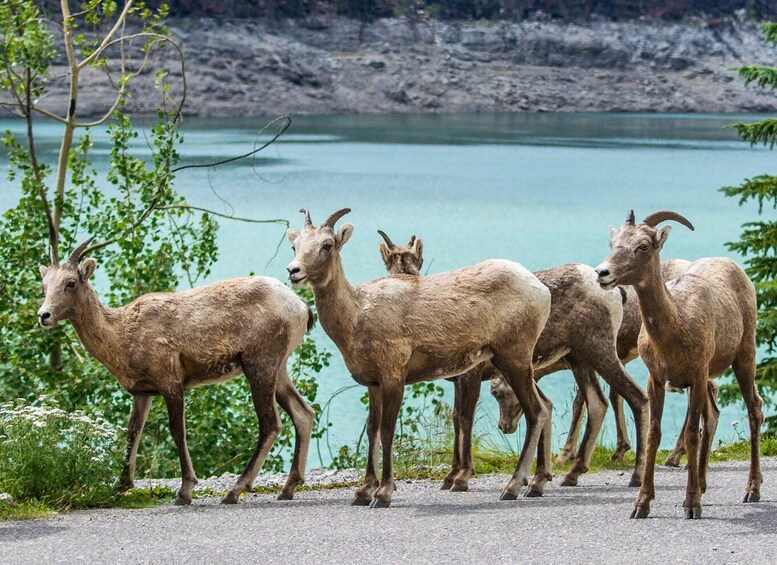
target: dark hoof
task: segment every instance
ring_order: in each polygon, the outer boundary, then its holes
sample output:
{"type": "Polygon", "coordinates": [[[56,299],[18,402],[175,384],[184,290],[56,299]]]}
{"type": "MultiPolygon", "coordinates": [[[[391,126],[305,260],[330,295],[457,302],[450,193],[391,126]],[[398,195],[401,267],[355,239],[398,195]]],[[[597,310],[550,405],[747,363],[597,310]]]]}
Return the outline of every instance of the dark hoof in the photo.
{"type": "Polygon", "coordinates": [[[442,490],[450,490],[452,487],[452,483],[449,483],[443,482],[440,488],[442,490]]]}
{"type": "Polygon", "coordinates": [[[679,462],[674,462],[676,461],[668,459],[664,462],[664,466],[668,467],[672,467],[674,468],[679,467],[679,462]]]}
{"type": "Polygon", "coordinates": [[[514,500],[518,499],[516,495],[506,491],[504,491],[501,495],[499,499],[501,501],[514,500]]]}
{"type": "Polygon", "coordinates": [[[529,488],[524,492],[523,496],[526,497],[542,497],[543,493],[540,491],[533,489],[529,488]]]}
{"type": "Polygon", "coordinates": [[[636,488],[641,486],[642,482],[640,479],[631,478],[630,483],[629,481],[628,487],[632,488],[636,488]]]}
{"type": "Polygon", "coordinates": [[[357,497],[352,500],[351,505],[354,506],[370,506],[371,500],[372,499],[368,499],[360,498],[357,497]]]}
{"type": "Polygon", "coordinates": [[[573,487],[578,485],[578,483],[577,479],[572,479],[566,478],[562,481],[561,486],[564,487],[573,487]]]}
{"type": "Polygon", "coordinates": [[[695,508],[685,508],[685,519],[699,519],[702,515],[702,510],[700,506],[695,508]]]}
{"type": "Polygon", "coordinates": [[[222,504],[237,504],[237,503],[239,499],[239,495],[231,492],[229,492],[222,498],[221,503],[222,504]]]}
{"type": "Polygon", "coordinates": [[[636,507],[631,514],[630,518],[635,519],[643,519],[648,517],[649,511],[641,507],[636,507]]]}
{"type": "Polygon", "coordinates": [[[454,484],[450,489],[450,492],[464,492],[468,491],[468,485],[458,485],[454,484]]]}
{"type": "Polygon", "coordinates": [[[760,494],[758,493],[751,492],[746,494],[743,500],[744,503],[755,503],[760,501],[760,494]]]}
{"type": "Polygon", "coordinates": [[[178,496],[174,501],[173,504],[177,506],[187,506],[191,504],[192,500],[178,496]]]}
{"type": "Polygon", "coordinates": [[[292,500],[293,498],[293,493],[290,493],[282,492],[277,496],[277,500],[292,500]]]}
{"type": "Polygon", "coordinates": [[[387,508],[390,506],[390,502],[387,502],[380,499],[374,499],[370,504],[370,508],[387,508]]]}

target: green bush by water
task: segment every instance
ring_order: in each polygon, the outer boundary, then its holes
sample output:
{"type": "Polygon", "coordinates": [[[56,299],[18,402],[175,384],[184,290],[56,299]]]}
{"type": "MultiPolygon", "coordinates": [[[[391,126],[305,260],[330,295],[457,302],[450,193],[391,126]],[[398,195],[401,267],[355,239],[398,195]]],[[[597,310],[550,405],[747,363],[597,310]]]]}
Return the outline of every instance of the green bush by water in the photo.
{"type": "Polygon", "coordinates": [[[22,402],[4,404],[0,409],[0,445],[3,455],[0,459],[0,492],[7,492],[19,502],[36,501],[54,508],[81,507],[104,504],[113,498],[121,467],[125,433],[103,419],[86,416],[83,412],[68,413],[54,405],[35,406],[22,402]]]}

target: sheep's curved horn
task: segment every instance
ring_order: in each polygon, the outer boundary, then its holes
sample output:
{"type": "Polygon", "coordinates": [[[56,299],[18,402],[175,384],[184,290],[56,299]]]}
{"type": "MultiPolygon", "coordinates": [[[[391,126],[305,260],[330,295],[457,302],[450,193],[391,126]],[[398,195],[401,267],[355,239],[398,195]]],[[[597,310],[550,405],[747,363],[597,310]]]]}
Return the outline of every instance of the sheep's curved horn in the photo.
{"type": "Polygon", "coordinates": [[[94,237],[90,237],[75,248],[71,254],[68,260],[69,263],[78,264],[84,252],[94,239],[94,237]]]}
{"type": "Polygon", "coordinates": [[[377,232],[382,237],[389,248],[393,249],[396,245],[394,244],[386,233],[379,229],[377,232]]]}
{"type": "Polygon", "coordinates": [[[312,223],[309,210],[304,208],[300,208],[300,213],[303,213],[305,216],[305,229],[311,229],[314,227],[312,223]]]}
{"type": "Polygon", "coordinates": [[[50,261],[52,266],[55,266],[59,264],[59,260],[54,245],[50,245],[49,249],[50,253],[50,261]]]}
{"type": "Polygon", "coordinates": [[[352,210],[349,208],[344,208],[331,214],[320,226],[327,226],[331,228],[334,228],[335,223],[343,216],[349,213],[352,210]]]}
{"type": "Polygon", "coordinates": [[[625,221],[625,225],[635,225],[635,216],[634,211],[632,208],[627,214],[626,220],[625,221]]]}
{"type": "Polygon", "coordinates": [[[655,227],[660,223],[664,221],[671,220],[675,221],[687,227],[692,231],[694,230],[693,224],[687,219],[681,215],[675,212],[666,210],[662,210],[653,213],[647,216],[643,221],[643,223],[651,227],[655,227]]]}

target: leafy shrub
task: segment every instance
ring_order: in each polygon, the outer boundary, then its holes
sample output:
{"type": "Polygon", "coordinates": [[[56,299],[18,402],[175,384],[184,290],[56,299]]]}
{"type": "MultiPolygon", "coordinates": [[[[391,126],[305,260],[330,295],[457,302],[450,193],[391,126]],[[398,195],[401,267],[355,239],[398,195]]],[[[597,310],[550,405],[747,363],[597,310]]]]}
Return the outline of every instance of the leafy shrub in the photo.
{"type": "Polygon", "coordinates": [[[59,508],[68,507],[82,507],[104,503],[112,497],[122,465],[122,456],[125,433],[100,418],[90,418],[82,412],[69,413],[52,404],[35,406],[19,401],[15,404],[7,403],[0,407],[0,446],[4,455],[0,460],[0,491],[8,492],[18,501],[38,500],[59,508]]]}

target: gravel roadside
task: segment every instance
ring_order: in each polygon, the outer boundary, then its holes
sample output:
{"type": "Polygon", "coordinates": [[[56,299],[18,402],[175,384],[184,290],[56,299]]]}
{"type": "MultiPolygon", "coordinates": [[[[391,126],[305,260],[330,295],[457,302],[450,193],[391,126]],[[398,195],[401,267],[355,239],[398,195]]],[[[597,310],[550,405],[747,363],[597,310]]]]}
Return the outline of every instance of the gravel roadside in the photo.
{"type": "Polygon", "coordinates": [[[168,504],[150,509],[132,510],[114,509],[77,511],[46,520],[0,523],[0,560],[4,563],[211,563],[234,562],[287,563],[435,563],[454,562],[591,563],[602,561],[620,563],[774,563],[777,541],[777,458],[763,460],[764,482],[762,503],[745,505],[740,502],[747,474],[746,462],[728,462],[711,466],[702,520],[684,521],[682,503],[686,474],[682,469],[659,468],[656,475],[657,495],[649,520],[628,520],[636,491],[625,486],[629,476],[620,472],[603,472],[584,476],[577,488],[560,488],[558,479],[548,485],[544,498],[499,502],[498,497],[507,476],[475,477],[468,493],[441,492],[436,481],[400,481],[391,509],[351,508],[352,487],[300,492],[293,501],[277,502],[272,495],[247,495],[238,506],[221,506],[215,497],[198,498],[191,507],[181,508],[168,504]]]}

